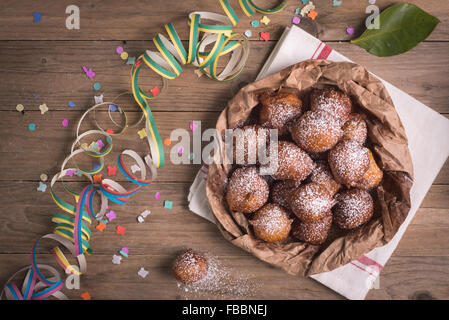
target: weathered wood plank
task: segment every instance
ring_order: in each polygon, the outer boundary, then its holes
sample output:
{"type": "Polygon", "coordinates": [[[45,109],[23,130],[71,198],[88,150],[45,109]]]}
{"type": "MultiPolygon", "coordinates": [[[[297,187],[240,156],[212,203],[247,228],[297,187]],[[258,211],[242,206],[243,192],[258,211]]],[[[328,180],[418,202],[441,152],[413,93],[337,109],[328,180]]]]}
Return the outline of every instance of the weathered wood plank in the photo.
{"type": "MultiPolygon", "coordinates": [[[[4,0],[0,7],[2,13],[0,19],[0,40],[147,40],[152,38],[156,32],[162,32],[162,26],[166,23],[173,21],[182,40],[188,40],[188,28],[186,24],[186,16],[193,11],[207,11],[225,14],[218,1],[207,1],[189,0],[183,1],[151,0],[132,0],[126,1],[114,0],[104,1],[98,0],[78,1],[81,15],[80,30],[67,30],[65,21],[67,17],[65,10],[67,6],[74,3],[68,0],[60,1],[42,0],[33,2],[32,8],[27,0],[4,0]],[[43,12],[42,22],[33,23],[32,11],[43,12]]],[[[362,33],[365,28],[365,21],[368,16],[365,12],[368,5],[367,1],[351,0],[345,0],[340,7],[333,7],[331,1],[316,1],[316,10],[319,14],[315,21],[304,17],[300,26],[309,32],[318,36],[323,40],[346,40],[350,38],[345,31],[347,26],[351,25],[356,28],[355,37],[362,33]]],[[[437,0],[421,1],[417,0],[409,0],[423,9],[439,18],[441,22],[428,40],[449,40],[448,24],[449,18],[449,2],[437,0]]],[[[261,31],[271,31],[273,40],[278,39],[284,26],[290,26],[295,9],[299,6],[298,1],[288,0],[288,6],[281,13],[270,15],[271,23],[267,26],[252,29],[254,34],[261,31]]],[[[241,10],[237,0],[231,0],[230,3],[241,20],[235,29],[238,33],[250,28],[250,21],[254,19],[260,19],[263,15],[257,14],[250,18],[246,17],[241,10]]],[[[375,3],[382,10],[396,2],[392,0],[379,0],[375,3]]],[[[257,5],[269,7],[277,2],[272,0],[258,0],[257,5]]]]}
{"type": "MultiPolygon", "coordinates": [[[[116,41],[106,42],[71,42],[67,41],[57,42],[40,41],[26,42],[0,42],[0,65],[5,81],[0,82],[0,92],[9,92],[0,96],[0,110],[14,110],[18,103],[24,104],[26,110],[36,110],[40,104],[45,102],[51,110],[73,111],[86,108],[94,103],[93,96],[100,94],[92,88],[94,81],[100,82],[106,99],[113,99],[118,93],[130,90],[130,66],[125,64],[113,50],[120,42],[116,41]],[[94,80],[88,80],[81,68],[85,65],[93,69],[96,73],[94,80]],[[72,101],[77,105],[73,110],[67,106],[68,101],[72,101]],[[33,98],[33,93],[37,94],[39,98],[33,98]]],[[[374,57],[357,46],[342,42],[330,44],[333,48],[414,97],[440,113],[449,113],[449,103],[446,98],[449,87],[449,81],[445,75],[449,72],[449,42],[426,42],[406,54],[387,59],[374,57]]],[[[219,83],[204,76],[199,78],[195,75],[193,66],[187,66],[180,77],[169,82],[168,90],[151,104],[153,111],[221,111],[244,83],[253,81],[272,49],[275,43],[254,42],[251,47],[249,62],[240,77],[228,83],[219,83]]],[[[155,85],[161,85],[161,80],[147,67],[142,73],[140,84],[144,90],[150,90],[155,85]]],[[[125,47],[132,57],[139,55],[147,48],[151,46],[149,42],[137,41],[128,41],[125,47]]]]}

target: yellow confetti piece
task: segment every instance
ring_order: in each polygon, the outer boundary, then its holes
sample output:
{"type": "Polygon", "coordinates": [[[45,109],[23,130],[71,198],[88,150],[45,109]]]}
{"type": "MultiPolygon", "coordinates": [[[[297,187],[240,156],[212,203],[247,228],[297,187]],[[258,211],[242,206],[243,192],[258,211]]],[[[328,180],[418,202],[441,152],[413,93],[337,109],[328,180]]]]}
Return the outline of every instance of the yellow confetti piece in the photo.
{"type": "Polygon", "coordinates": [[[271,20],[266,16],[262,16],[264,17],[259,21],[261,22],[266,25],[267,25],[269,24],[271,20]]]}
{"type": "Polygon", "coordinates": [[[41,114],[44,114],[49,110],[46,104],[45,103],[41,105],[40,104],[39,108],[41,112],[41,114]]]}
{"type": "Polygon", "coordinates": [[[41,181],[45,182],[48,178],[48,176],[44,173],[43,172],[40,176],[41,181]]]}
{"type": "Polygon", "coordinates": [[[126,60],[128,59],[128,53],[126,52],[122,52],[120,55],[121,59],[126,60]]]}
{"type": "Polygon", "coordinates": [[[21,104],[17,104],[16,109],[18,112],[22,112],[24,110],[24,106],[21,104]]]}
{"type": "Polygon", "coordinates": [[[142,129],[137,132],[141,140],[142,139],[144,138],[148,136],[147,135],[145,128],[142,129]]]}

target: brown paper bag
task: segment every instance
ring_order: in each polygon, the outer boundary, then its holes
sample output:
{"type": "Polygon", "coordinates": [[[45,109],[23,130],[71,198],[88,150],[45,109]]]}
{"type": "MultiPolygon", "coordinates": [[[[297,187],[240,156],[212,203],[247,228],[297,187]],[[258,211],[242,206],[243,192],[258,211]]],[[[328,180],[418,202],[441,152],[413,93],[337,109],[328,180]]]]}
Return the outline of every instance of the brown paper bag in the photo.
{"type": "MultiPolygon", "coordinates": [[[[235,245],[251,253],[260,259],[283,269],[290,274],[304,276],[329,271],[360,257],[376,247],[382,246],[391,240],[406,217],[410,209],[410,191],[413,181],[413,168],[406,135],[404,129],[387,90],[380,81],[369,73],[364,67],[348,62],[333,62],[322,60],[309,60],[294,65],[266,78],[248,85],[241,89],[219,116],[216,128],[221,135],[226,128],[235,128],[245,123],[254,107],[259,103],[258,95],[268,90],[290,90],[300,95],[308,90],[326,85],[335,85],[353,98],[367,116],[368,138],[372,144],[370,148],[384,173],[384,178],[374,194],[375,212],[372,219],[361,227],[342,234],[329,235],[328,241],[320,246],[307,244],[291,238],[282,243],[267,243],[256,238],[248,224],[248,220],[243,213],[229,211],[225,198],[228,174],[232,167],[230,163],[218,164],[214,163],[210,166],[206,190],[208,199],[213,212],[218,221],[217,225],[225,238],[235,245]]],[[[221,139],[219,143],[224,154],[224,143],[221,139]]]]}

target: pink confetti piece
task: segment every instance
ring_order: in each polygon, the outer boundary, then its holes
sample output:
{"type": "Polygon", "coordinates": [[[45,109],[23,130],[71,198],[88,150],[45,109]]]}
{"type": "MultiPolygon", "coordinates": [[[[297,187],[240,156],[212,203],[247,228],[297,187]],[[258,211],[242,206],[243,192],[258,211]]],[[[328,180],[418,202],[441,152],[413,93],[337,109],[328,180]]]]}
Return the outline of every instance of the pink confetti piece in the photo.
{"type": "Polygon", "coordinates": [[[260,35],[260,40],[266,41],[267,42],[270,38],[270,33],[266,32],[261,32],[260,35]]]}
{"type": "Polygon", "coordinates": [[[96,141],[98,142],[97,143],[98,147],[100,150],[105,146],[102,140],[100,139],[96,141]]]}
{"type": "Polygon", "coordinates": [[[68,119],[64,119],[62,122],[62,126],[64,127],[68,127],[69,120],[68,119]]]}
{"type": "Polygon", "coordinates": [[[124,233],[126,229],[127,228],[119,225],[116,227],[116,233],[120,235],[124,235],[124,233]]]}
{"type": "Polygon", "coordinates": [[[117,217],[115,212],[112,210],[110,210],[106,215],[107,219],[108,217],[109,222],[115,219],[117,218],[115,217],[117,217]]]}
{"type": "Polygon", "coordinates": [[[293,17],[292,22],[292,23],[297,25],[298,24],[299,24],[301,20],[300,17],[297,16],[293,17]]]}
{"type": "Polygon", "coordinates": [[[127,254],[129,254],[129,248],[125,247],[124,247],[120,250],[127,254]]]}
{"type": "Polygon", "coordinates": [[[194,121],[191,121],[189,124],[190,129],[192,132],[196,130],[198,127],[197,123],[196,125],[194,121]]]}
{"type": "Polygon", "coordinates": [[[88,78],[91,79],[94,77],[95,77],[95,72],[92,71],[92,69],[88,68],[85,66],[82,67],[88,78]]]}
{"type": "Polygon", "coordinates": [[[118,54],[122,54],[120,53],[124,52],[124,50],[122,46],[118,46],[116,49],[116,53],[118,54]]]}
{"type": "Polygon", "coordinates": [[[346,29],[346,33],[349,35],[353,35],[354,33],[354,28],[352,27],[347,27],[346,29]]]}
{"type": "Polygon", "coordinates": [[[150,91],[155,98],[157,95],[159,95],[160,91],[161,90],[157,87],[159,86],[155,86],[154,88],[150,90],[150,91]]]}
{"type": "Polygon", "coordinates": [[[155,197],[156,199],[160,199],[160,192],[156,192],[155,197]]]}
{"type": "Polygon", "coordinates": [[[73,176],[76,172],[76,170],[72,169],[68,169],[70,170],[67,170],[65,175],[68,176],[73,177],[73,176]]]}
{"type": "Polygon", "coordinates": [[[112,176],[116,174],[116,172],[117,168],[115,167],[107,166],[108,172],[108,176],[112,176]]]}

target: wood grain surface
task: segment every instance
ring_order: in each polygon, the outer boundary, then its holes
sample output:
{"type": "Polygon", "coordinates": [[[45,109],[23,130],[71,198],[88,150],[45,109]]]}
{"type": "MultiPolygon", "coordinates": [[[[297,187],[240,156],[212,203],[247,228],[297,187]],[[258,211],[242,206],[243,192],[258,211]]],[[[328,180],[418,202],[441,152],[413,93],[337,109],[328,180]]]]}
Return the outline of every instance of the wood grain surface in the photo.
{"type": "MultiPolygon", "coordinates": [[[[162,29],[163,24],[172,21],[185,44],[188,37],[185,16],[195,10],[223,13],[216,0],[100,0],[78,1],[81,13],[81,30],[66,30],[65,25],[65,9],[73,1],[61,0],[3,0],[0,4],[0,69],[2,73],[0,86],[0,286],[15,271],[29,263],[29,252],[35,240],[54,229],[51,216],[58,211],[49,194],[36,191],[41,173],[45,173],[50,177],[57,172],[73,141],[76,123],[84,111],[94,103],[93,81],[87,79],[80,67],[86,65],[96,71],[95,81],[102,83],[105,100],[113,99],[119,93],[130,89],[130,69],[114,51],[121,44],[131,56],[136,56],[152,46],[151,38],[162,29]],[[33,23],[33,11],[43,13],[42,22],[33,23]],[[50,110],[42,116],[38,106],[45,102],[50,110]],[[18,103],[25,105],[25,113],[18,113],[15,108],[18,103]],[[37,124],[34,133],[26,129],[30,122],[37,124]],[[68,119],[70,125],[65,129],[61,124],[62,119],[68,119]],[[68,107],[68,101],[73,101],[77,107],[68,107]]],[[[79,299],[82,292],[88,291],[94,299],[217,299],[343,299],[340,295],[311,279],[291,276],[259,260],[223,239],[216,226],[188,211],[187,194],[198,169],[198,164],[175,165],[167,161],[156,182],[140,191],[124,206],[112,205],[118,216],[102,233],[93,227],[91,245],[95,253],[88,257],[88,272],[81,277],[81,290],[63,290],[70,298],[79,299]],[[253,290],[244,296],[206,291],[197,293],[187,292],[178,287],[170,272],[170,266],[177,252],[187,247],[205,251],[219,258],[225,266],[254,284],[253,290]],[[112,264],[111,258],[124,246],[130,247],[130,256],[119,265],[112,264]],[[136,217],[145,209],[153,211],[144,223],[137,223],[136,217]],[[150,273],[145,280],[136,274],[143,265],[150,273]],[[127,227],[124,237],[114,233],[117,224],[127,227]],[[163,209],[164,200],[173,201],[173,210],[163,209]],[[154,199],[155,192],[161,192],[161,200],[154,199]]],[[[445,116],[449,118],[449,2],[440,0],[410,1],[442,20],[427,40],[403,55],[387,58],[376,58],[347,41],[363,32],[368,1],[344,0],[340,7],[332,7],[332,1],[316,0],[317,20],[304,19],[299,26],[328,43],[333,48],[411,95],[445,116]],[[346,35],[345,29],[348,25],[355,26],[355,36],[346,35]]],[[[381,273],[378,289],[371,290],[366,299],[449,299],[449,164],[446,162],[395,252],[381,273]]],[[[270,16],[270,25],[250,28],[250,20],[262,18],[259,14],[251,18],[244,17],[235,0],[230,0],[241,20],[235,31],[253,30],[249,61],[242,76],[228,83],[220,83],[195,75],[193,66],[186,66],[178,79],[169,82],[169,89],[151,105],[162,138],[168,137],[171,131],[177,128],[189,129],[189,121],[202,121],[202,130],[213,127],[220,112],[241,86],[254,80],[283,30],[290,23],[299,1],[289,0],[287,8],[279,14],[270,16]],[[259,31],[271,32],[271,40],[267,42],[257,41],[259,31]]],[[[141,153],[148,152],[146,141],[139,139],[137,132],[143,126],[138,126],[114,140],[114,151],[106,158],[105,165],[114,165],[117,154],[127,147],[141,153]]],[[[130,96],[119,98],[134,122],[141,116],[130,96]]],[[[49,252],[51,243],[44,241],[38,250],[39,264],[54,261],[49,252]]],[[[161,80],[146,69],[141,76],[142,88],[149,89],[161,80]]],[[[105,112],[99,112],[98,117],[101,125],[110,126],[105,112]]],[[[382,10],[396,1],[376,0],[382,10]]],[[[76,190],[83,185],[75,178],[67,183],[76,190]]],[[[79,159],[80,165],[91,165],[87,159],[79,159]]],[[[164,147],[166,159],[170,156],[170,147],[164,147]]],[[[63,195],[61,183],[57,183],[56,190],[63,195]]],[[[93,125],[93,120],[88,118],[86,128],[93,125]]],[[[124,177],[118,174],[116,180],[124,181],[124,177]]],[[[260,4],[276,2],[260,0],[260,4]]]]}

